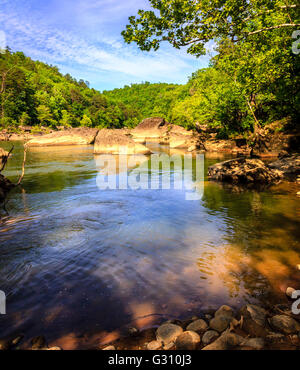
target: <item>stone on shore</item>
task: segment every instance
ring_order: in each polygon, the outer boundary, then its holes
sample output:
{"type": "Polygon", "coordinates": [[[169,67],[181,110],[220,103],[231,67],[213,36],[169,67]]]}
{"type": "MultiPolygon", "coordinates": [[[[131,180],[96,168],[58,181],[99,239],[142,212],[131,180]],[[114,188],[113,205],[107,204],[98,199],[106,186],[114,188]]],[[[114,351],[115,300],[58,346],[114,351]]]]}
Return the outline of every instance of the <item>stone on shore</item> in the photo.
{"type": "Polygon", "coordinates": [[[94,149],[94,154],[101,154],[105,153],[110,154],[126,154],[130,155],[135,154],[151,154],[150,150],[145,146],[134,141],[131,137],[127,135],[127,132],[123,130],[111,129],[104,129],[99,131],[95,140],[94,149]]]}
{"type": "Polygon", "coordinates": [[[215,317],[211,320],[209,324],[210,328],[220,333],[224,332],[229,326],[233,318],[231,317],[219,315],[220,316],[215,317]]]}
{"type": "Polygon", "coordinates": [[[215,313],[215,317],[222,316],[226,316],[230,318],[233,318],[234,316],[234,312],[232,308],[226,305],[224,305],[220,307],[215,313]]]}
{"type": "Polygon", "coordinates": [[[253,159],[239,158],[219,163],[210,167],[208,171],[208,175],[209,179],[219,181],[231,183],[236,184],[266,184],[279,181],[282,177],[282,172],[278,170],[272,169],[265,165],[262,161],[258,159],[253,159]]]}
{"type": "Polygon", "coordinates": [[[152,118],[148,118],[143,120],[137,127],[132,130],[131,129],[131,134],[135,142],[144,143],[147,139],[150,141],[158,141],[162,140],[164,135],[167,133],[168,129],[168,123],[162,118],[158,117],[154,117],[152,118]]]}
{"type": "Polygon", "coordinates": [[[213,330],[208,330],[210,331],[205,332],[202,338],[202,342],[205,346],[210,344],[211,343],[216,339],[219,337],[219,333],[213,330]]]}
{"type": "Polygon", "coordinates": [[[177,337],[175,344],[176,346],[176,350],[195,350],[198,343],[199,344],[201,341],[200,337],[196,332],[192,331],[186,331],[177,337]]]}
{"type": "Polygon", "coordinates": [[[228,350],[239,346],[244,342],[244,338],[234,333],[230,333],[226,331],[217,339],[212,343],[204,347],[203,350],[228,350]]]}
{"type": "Polygon", "coordinates": [[[200,319],[198,320],[197,320],[188,325],[186,329],[188,331],[193,331],[197,333],[202,333],[206,331],[208,327],[207,323],[204,320],[200,319]]]}
{"type": "Polygon", "coordinates": [[[34,138],[28,141],[27,144],[29,146],[61,146],[66,145],[64,146],[75,145],[88,145],[94,143],[96,136],[98,132],[98,129],[89,128],[85,128],[74,128],[66,130],[54,132],[46,135],[42,135],[34,138]]]}
{"type": "Polygon", "coordinates": [[[266,326],[267,320],[266,322],[267,312],[262,307],[255,305],[250,304],[241,308],[240,313],[241,317],[243,317],[242,324],[242,329],[251,335],[257,337],[265,337],[268,333],[266,326]]]}
{"type": "Polygon", "coordinates": [[[274,329],[287,335],[292,334],[298,333],[300,330],[300,326],[299,322],[292,318],[292,317],[284,315],[277,315],[269,319],[270,324],[274,329]]]}
{"type": "Polygon", "coordinates": [[[161,342],[165,345],[171,342],[175,342],[178,336],[183,333],[183,329],[180,326],[172,324],[167,323],[162,325],[158,328],[156,333],[157,341],[161,342]]]}
{"type": "Polygon", "coordinates": [[[147,350],[157,350],[161,348],[161,342],[155,341],[151,341],[151,342],[147,344],[147,350]]]}
{"type": "Polygon", "coordinates": [[[286,295],[290,298],[292,298],[293,294],[296,290],[294,288],[290,287],[289,286],[286,290],[286,295]]]}

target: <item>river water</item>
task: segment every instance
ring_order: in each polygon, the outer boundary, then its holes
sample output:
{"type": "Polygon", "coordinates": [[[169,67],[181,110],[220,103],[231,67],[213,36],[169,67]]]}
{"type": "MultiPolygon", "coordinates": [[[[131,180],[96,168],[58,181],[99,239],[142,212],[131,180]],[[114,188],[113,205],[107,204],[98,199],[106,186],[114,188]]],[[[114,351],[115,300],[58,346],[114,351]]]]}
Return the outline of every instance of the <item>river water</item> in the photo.
{"type": "MultiPolygon", "coordinates": [[[[0,288],[7,296],[7,315],[0,315],[0,332],[2,338],[25,333],[25,349],[33,335],[45,335],[49,343],[69,348],[88,348],[114,339],[129,326],[145,328],[170,318],[188,318],[225,303],[237,308],[248,302],[270,305],[286,301],[284,292],[287,286],[300,287],[300,273],[296,267],[300,262],[300,202],[295,184],[284,183],[261,191],[231,188],[205,180],[203,196],[197,200],[186,200],[185,189],[153,190],[100,190],[96,181],[99,170],[92,146],[81,147],[30,148],[27,154],[26,173],[21,186],[10,194],[7,206],[8,215],[1,209],[0,232],[0,288]]],[[[21,143],[15,143],[15,149],[4,174],[13,181],[17,180],[22,166],[23,154],[21,143]]],[[[225,158],[221,155],[205,156],[205,168],[225,158]]],[[[152,150],[160,152],[168,149],[153,145],[152,150]]],[[[12,144],[2,142],[1,147],[8,149],[12,144]]]]}

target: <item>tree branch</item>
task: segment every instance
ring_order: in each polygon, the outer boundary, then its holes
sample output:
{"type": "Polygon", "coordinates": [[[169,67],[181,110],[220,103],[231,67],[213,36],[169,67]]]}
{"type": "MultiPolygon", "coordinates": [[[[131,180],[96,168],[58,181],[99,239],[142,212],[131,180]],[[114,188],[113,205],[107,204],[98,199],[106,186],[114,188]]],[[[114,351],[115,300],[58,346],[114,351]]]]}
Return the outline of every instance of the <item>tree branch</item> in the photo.
{"type": "Polygon", "coordinates": [[[282,24],[270,27],[265,28],[251,32],[247,33],[246,37],[252,35],[266,31],[273,30],[273,29],[277,29],[285,27],[300,27],[300,24],[288,23],[284,24],[282,24]]]}

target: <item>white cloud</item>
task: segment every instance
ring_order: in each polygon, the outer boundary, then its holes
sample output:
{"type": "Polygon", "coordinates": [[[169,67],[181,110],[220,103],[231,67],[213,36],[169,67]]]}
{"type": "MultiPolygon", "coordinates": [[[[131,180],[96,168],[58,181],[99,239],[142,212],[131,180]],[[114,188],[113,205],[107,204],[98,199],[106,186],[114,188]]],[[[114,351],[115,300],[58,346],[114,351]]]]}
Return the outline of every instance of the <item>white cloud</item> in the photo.
{"type": "Polygon", "coordinates": [[[5,7],[0,7],[0,29],[6,30],[8,44],[14,49],[22,50],[31,57],[50,63],[58,65],[65,70],[69,68],[75,71],[75,77],[86,78],[100,74],[116,74],[124,81],[151,81],[182,82],[191,72],[200,67],[200,63],[194,58],[183,53],[167,47],[155,53],[142,53],[134,46],[129,46],[124,44],[119,34],[115,35],[110,29],[114,29],[112,18],[117,19],[131,14],[130,10],[137,7],[138,0],[119,1],[119,0],[76,1],[64,0],[59,7],[63,5],[65,9],[70,9],[71,14],[80,13],[81,17],[80,26],[73,18],[72,27],[65,24],[61,25],[55,18],[55,14],[49,17],[42,14],[31,12],[7,2],[5,7]],[[104,18],[113,24],[104,28],[99,26],[99,33],[89,33],[89,27],[82,28],[84,24],[93,24],[92,20],[100,13],[99,19],[104,18]]]}

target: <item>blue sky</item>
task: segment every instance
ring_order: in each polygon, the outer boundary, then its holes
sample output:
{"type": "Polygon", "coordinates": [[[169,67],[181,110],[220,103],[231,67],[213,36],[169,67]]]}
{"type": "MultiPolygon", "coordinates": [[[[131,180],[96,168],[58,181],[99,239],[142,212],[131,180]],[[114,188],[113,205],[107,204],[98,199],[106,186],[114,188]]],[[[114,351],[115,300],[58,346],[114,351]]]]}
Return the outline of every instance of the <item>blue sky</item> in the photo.
{"type": "Polygon", "coordinates": [[[14,51],[19,50],[36,60],[40,60],[50,64],[57,65],[62,73],[69,73],[78,79],[88,80],[92,87],[100,90],[111,89],[129,84],[143,81],[177,83],[185,83],[187,79],[195,70],[207,66],[209,58],[207,56],[197,59],[186,54],[184,50],[176,50],[165,44],[159,51],[149,53],[140,51],[136,45],[128,45],[124,43],[120,34],[126,25],[129,15],[135,15],[138,9],[148,9],[148,0],[49,0],[45,1],[37,0],[0,0],[0,44],[6,37],[6,42],[14,51]]]}

